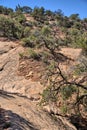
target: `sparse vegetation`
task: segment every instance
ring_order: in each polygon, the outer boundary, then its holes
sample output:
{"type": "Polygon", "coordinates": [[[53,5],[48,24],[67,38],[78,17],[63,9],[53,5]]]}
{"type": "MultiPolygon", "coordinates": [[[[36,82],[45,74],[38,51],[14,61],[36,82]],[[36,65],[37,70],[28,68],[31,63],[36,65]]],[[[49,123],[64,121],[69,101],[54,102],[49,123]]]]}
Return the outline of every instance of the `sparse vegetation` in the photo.
{"type": "MultiPolygon", "coordinates": [[[[45,64],[46,70],[46,79],[44,85],[45,83],[46,90],[45,88],[42,94],[41,104],[49,104],[49,102],[56,102],[56,104],[60,103],[59,108],[62,112],[63,115],[68,114],[70,117],[72,114],[76,114],[77,110],[82,116],[87,110],[86,111],[87,103],[87,61],[85,60],[87,57],[87,18],[83,19],[84,20],[80,19],[79,14],[72,14],[70,17],[64,16],[63,12],[60,10],[53,12],[49,10],[45,10],[44,7],[36,7],[33,9],[27,6],[22,7],[18,5],[15,10],[1,6],[0,7],[0,37],[6,37],[11,40],[17,40],[21,41],[21,44],[24,48],[25,52],[23,53],[19,52],[20,59],[24,59],[24,61],[26,56],[28,60],[30,59],[35,60],[42,63],[41,65],[45,64]],[[62,47],[65,47],[78,48],[82,49],[81,59],[80,60],[78,64],[73,65],[73,70],[69,73],[63,72],[63,71],[60,66],[63,62],[66,63],[70,62],[70,66],[72,63],[72,58],[64,55],[60,51],[62,47]],[[32,20],[28,18],[32,18],[34,20],[32,20]]],[[[5,128],[9,127],[10,125],[11,124],[6,124],[5,128]]],[[[44,83],[44,78],[43,81],[44,83]]]]}
{"type": "Polygon", "coordinates": [[[23,38],[21,44],[22,42],[22,46],[27,47],[32,47],[30,48],[34,47],[34,43],[29,39],[31,38],[23,38]]]}
{"type": "Polygon", "coordinates": [[[67,98],[71,97],[72,94],[76,92],[76,88],[73,84],[73,86],[69,85],[71,86],[65,86],[62,88],[61,89],[62,96],[64,100],[69,99],[67,98]]]}
{"type": "Polygon", "coordinates": [[[64,104],[61,108],[62,113],[65,115],[67,112],[67,106],[65,105],[64,104]]]}
{"type": "Polygon", "coordinates": [[[33,58],[35,60],[40,60],[40,54],[36,52],[32,49],[30,48],[28,51],[30,58],[33,58]]]}

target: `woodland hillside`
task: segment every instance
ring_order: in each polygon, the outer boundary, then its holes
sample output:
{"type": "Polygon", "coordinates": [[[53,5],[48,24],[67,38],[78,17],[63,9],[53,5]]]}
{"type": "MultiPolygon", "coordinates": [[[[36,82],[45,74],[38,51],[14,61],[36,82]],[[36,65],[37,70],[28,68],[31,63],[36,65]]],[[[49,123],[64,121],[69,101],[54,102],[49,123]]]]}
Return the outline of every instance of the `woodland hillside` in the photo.
{"type": "Polygon", "coordinates": [[[34,7],[34,9],[28,6],[23,6],[17,5],[15,10],[6,7],[0,6],[0,106],[1,104],[0,113],[0,130],[17,130],[61,130],[87,130],[87,18],[81,19],[78,14],[72,14],[68,17],[63,14],[62,10],[59,9],[56,11],[47,10],[43,7],[34,7]]]}

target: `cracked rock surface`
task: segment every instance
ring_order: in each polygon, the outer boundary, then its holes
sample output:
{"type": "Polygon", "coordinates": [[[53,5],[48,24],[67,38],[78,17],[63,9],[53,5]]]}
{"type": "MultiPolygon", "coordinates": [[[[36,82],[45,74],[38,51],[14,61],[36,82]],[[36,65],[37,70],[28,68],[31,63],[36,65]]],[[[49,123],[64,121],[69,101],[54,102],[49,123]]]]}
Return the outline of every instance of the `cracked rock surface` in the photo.
{"type": "Polygon", "coordinates": [[[19,94],[25,95],[30,98],[32,97],[34,98],[35,96],[35,98],[39,96],[38,93],[41,93],[43,89],[42,85],[38,82],[32,82],[28,80],[27,80],[22,76],[18,76],[17,74],[17,70],[19,63],[19,53],[23,52],[23,48],[22,47],[17,45],[16,43],[12,42],[0,42],[0,52],[3,51],[3,54],[0,54],[0,89],[10,92],[21,93],[19,94]],[[7,52],[5,51],[8,50],[7,52]]]}
{"type": "Polygon", "coordinates": [[[36,105],[35,104],[35,103],[26,98],[15,95],[2,93],[1,95],[0,93],[0,102],[2,108],[3,106],[3,109],[0,109],[0,120],[1,118],[0,123],[1,125],[0,125],[1,129],[0,130],[3,130],[3,129],[3,128],[7,128],[8,129],[4,129],[5,130],[76,130],[76,128],[67,121],[64,119],[60,117],[56,120],[52,118],[49,114],[43,111],[36,105]],[[8,123],[9,125],[7,125],[8,123]],[[7,127],[8,126],[8,128],[7,127]]]}
{"type": "Polygon", "coordinates": [[[22,76],[18,76],[17,73],[17,68],[19,64],[19,53],[22,52],[23,52],[23,48],[19,45],[17,43],[4,41],[0,41],[0,108],[0,130],[76,130],[76,128],[63,118],[59,118],[56,120],[55,120],[46,112],[42,111],[38,105],[35,105],[38,103],[36,102],[39,98],[39,92],[40,94],[43,90],[43,86],[38,82],[33,82],[29,80],[27,80],[22,76]]]}

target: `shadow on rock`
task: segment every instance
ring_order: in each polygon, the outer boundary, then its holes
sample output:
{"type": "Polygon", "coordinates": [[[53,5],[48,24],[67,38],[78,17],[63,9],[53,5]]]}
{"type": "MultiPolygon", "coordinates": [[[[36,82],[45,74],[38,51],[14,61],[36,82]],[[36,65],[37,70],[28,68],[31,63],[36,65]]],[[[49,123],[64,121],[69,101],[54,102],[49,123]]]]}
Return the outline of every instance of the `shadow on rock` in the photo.
{"type": "Polygon", "coordinates": [[[16,98],[12,95],[10,95],[11,93],[1,90],[0,91],[0,97],[7,98],[16,98]]]}
{"type": "Polygon", "coordinates": [[[19,93],[8,92],[3,90],[0,90],[0,97],[7,98],[7,99],[10,98],[15,98],[15,96],[17,96],[27,99],[31,99],[27,97],[27,96],[19,94],[19,93]]]}
{"type": "Polygon", "coordinates": [[[17,114],[12,112],[13,111],[7,110],[0,108],[0,130],[2,130],[6,129],[11,128],[11,130],[17,130],[15,129],[20,130],[39,130],[37,129],[36,129],[34,125],[30,122],[28,122],[28,121],[17,114]]]}
{"type": "Polygon", "coordinates": [[[72,115],[70,118],[71,122],[77,129],[78,130],[87,130],[87,119],[86,119],[81,116],[72,115]]]}

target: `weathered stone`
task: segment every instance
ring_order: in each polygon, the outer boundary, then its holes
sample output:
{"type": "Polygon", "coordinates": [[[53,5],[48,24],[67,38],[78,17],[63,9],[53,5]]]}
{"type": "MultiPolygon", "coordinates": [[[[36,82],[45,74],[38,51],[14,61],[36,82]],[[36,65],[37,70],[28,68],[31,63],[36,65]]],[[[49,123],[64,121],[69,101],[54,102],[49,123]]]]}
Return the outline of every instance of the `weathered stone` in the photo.
{"type": "MultiPolygon", "coordinates": [[[[0,55],[0,69],[1,67],[0,76],[0,89],[3,91],[0,91],[0,104],[3,109],[0,113],[2,116],[0,114],[0,117],[2,117],[7,120],[8,120],[8,118],[11,123],[11,126],[6,130],[61,130],[76,130],[76,129],[73,125],[66,123],[68,121],[63,121],[66,119],[60,119],[57,121],[56,121],[53,119],[51,117],[48,113],[41,110],[39,108],[36,104],[37,102],[40,98],[40,92],[41,94],[44,88],[40,83],[41,82],[33,82],[24,78],[24,76],[18,76],[17,71],[17,70],[19,63],[19,53],[22,52],[23,52],[23,48],[17,44],[13,42],[2,42],[4,41],[0,42],[0,52],[6,52],[0,55]],[[8,50],[7,53],[6,50],[7,50],[8,50]],[[66,124],[67,128],[65,126],[66,124]],[[15,47],[12,47],[13,46],[15,47]],[[10,49],[7,49],[8,48],[10,49]]],[[[32,72],[30,72],[29,75],[32,75],[32,72]]]]}

